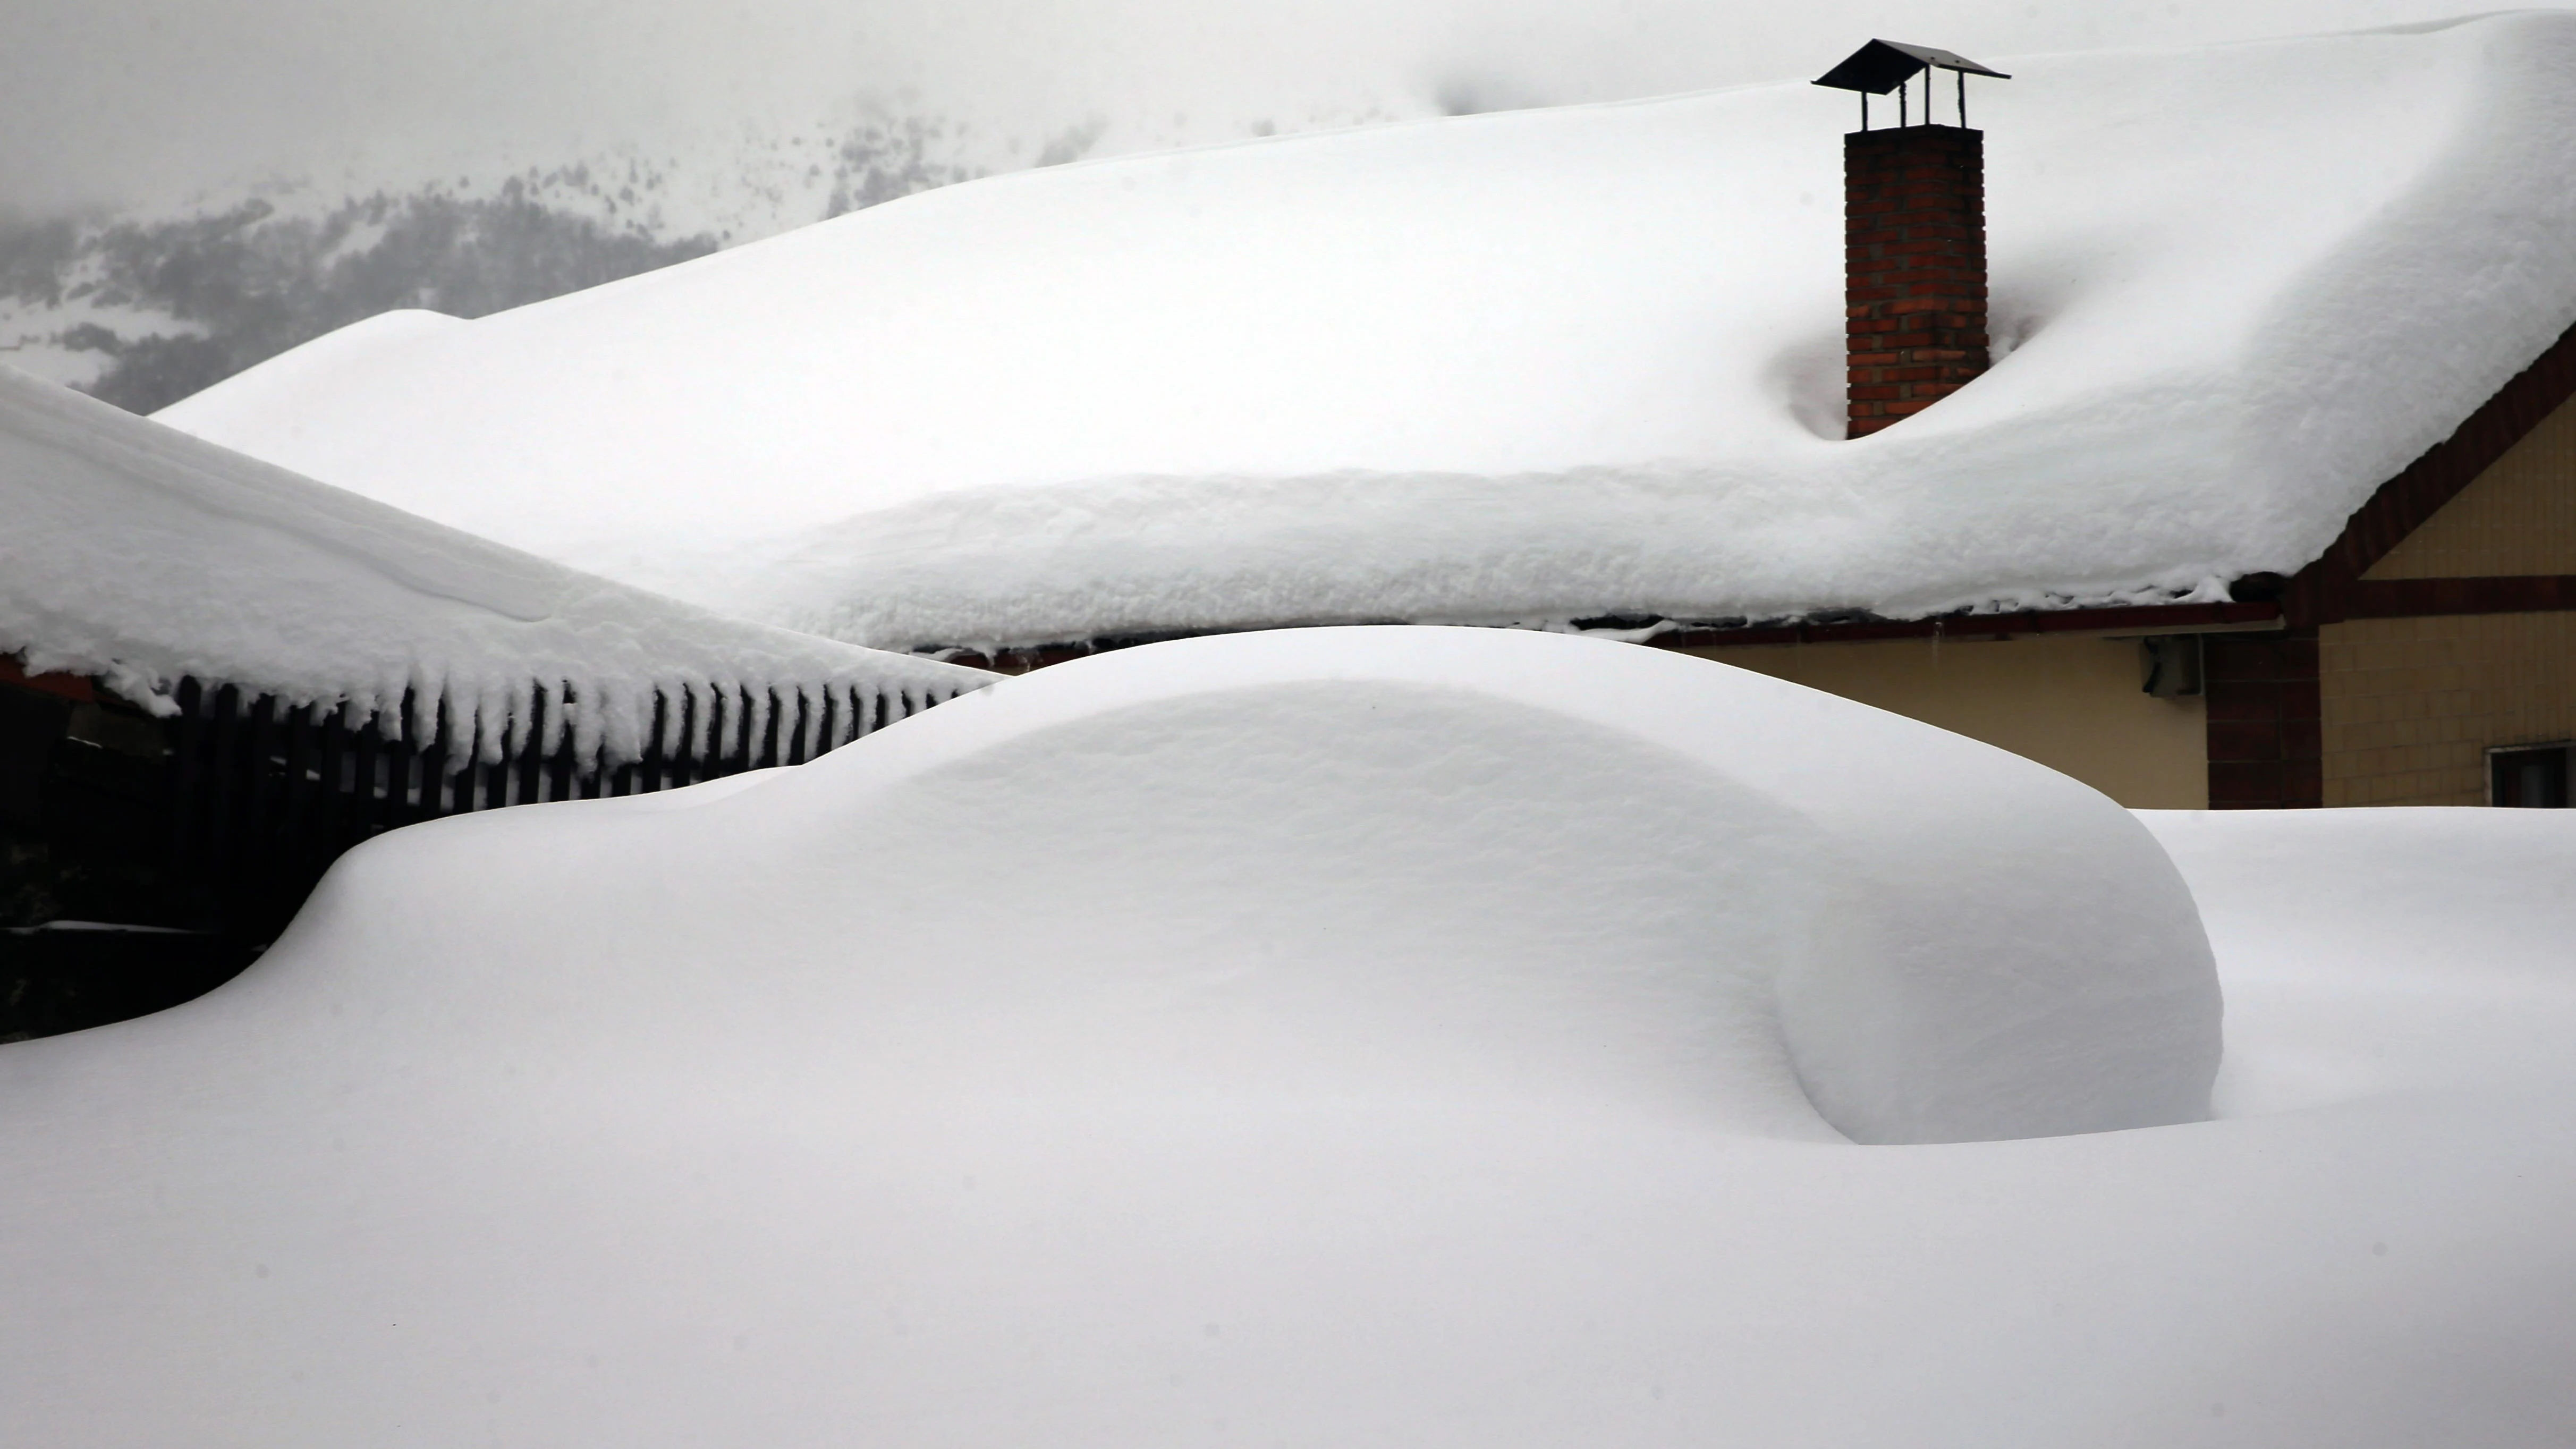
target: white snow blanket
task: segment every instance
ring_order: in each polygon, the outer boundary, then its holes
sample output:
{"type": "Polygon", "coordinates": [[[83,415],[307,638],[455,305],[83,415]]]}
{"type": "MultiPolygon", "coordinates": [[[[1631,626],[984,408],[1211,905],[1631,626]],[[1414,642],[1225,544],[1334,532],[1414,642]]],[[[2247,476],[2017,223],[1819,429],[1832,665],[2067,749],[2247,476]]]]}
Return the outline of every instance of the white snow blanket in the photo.
{"type": "Polygon", "coordinates": [[[897,714],[991,682],[992,675],[729,619],[485,541],[181,433],[0,366],[0,653],[19,654],[28,668],[98,675],[131,699],[167,712],[182,677],[280,696],[286,703],[350,701],[360,718],[410,705],[425,736],[443,708],[466,740],[479,720],[493,752],[541,686],[558,703],[549,716],[585,756],[601,750],[611,765],[640,757],[657,689],[671,701],[665,728],[675,728],[685,698],[733,697],[849,692],[902,697],[897,714]]]}
{"type": "Polygon", "coordinates": [[[1618,614],[1704,619],[2221,598],[2227,580],[2308,563],[2376,486],[2449,431],[2576,320],[2576,15],[2535,13],[2226,47],[2000,58],[2012,81],[1970,83],[1970,120],[1987,134],[1996,367],[1960,394],[1879,437],[1842,442],[1841,135],[1858,120],[1853,96],[1794,82],[1653,101],[1463,118],[1048,169],[929,192],[676,268],[467,324],[370,323],[166,410],[173,425],[501,541],[740,613],[888,647],[1074,641],[1127,633],[1341,620],[1555,623],[1618,614]]]}
{"type": "Polygon", "coordinates": [[[2054,1101],[2176,1112],[2154,1063],[2205,1084],[2212,997],[2188,905],[2132,817],[2020,760],[1778,682],[1597,640],[1388,631],[1365,643],[1282,636],[1152,647],[1003,683],[803,767],[650,798],[535,807],[399,830],[346,856],[288,935],[245,978],[171,1013],[1,1050],[0,1400],[25,1443],[1154,1446],[1188,1444],[1928,1446],[2535,1445],[2576,1425],[2576,1150],[2574,816],[2557,812],[2389,811],[2149,818],[2203,902],[2231,1005],[2214,1122],[1940,1146],[1855,1146],[1831,1128],[1906,1104],[1868,1086],[1880,1058],[1812,1050],[1874,1034],[1914,1088],[2015,1131],[2054,1101]],[[1770,987],[1799,970],[1843,988],[1784,1011],[1770,987]]]}

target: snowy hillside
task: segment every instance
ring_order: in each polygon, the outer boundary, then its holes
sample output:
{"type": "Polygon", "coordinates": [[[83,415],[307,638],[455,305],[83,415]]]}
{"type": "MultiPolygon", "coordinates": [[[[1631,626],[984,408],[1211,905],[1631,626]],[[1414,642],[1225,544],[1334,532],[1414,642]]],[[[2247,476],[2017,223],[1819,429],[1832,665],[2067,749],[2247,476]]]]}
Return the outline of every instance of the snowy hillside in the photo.
{"type": "Polygon", "coordinates": [[[524,305],[966,179],[1077,160],[1095,149],[1163,148],[1213,136],[1264,135],[1392,119],[1377,106],[1319,105],[1229,127],[1199,122],[1184,137],[1093,116],[1006,136],[926,114],[853,103],[805,123],[680,127],[675,135],[572,154],[530,152],[526,146],[391,167],[380,162],[203,189],[175,202],[29,218],[0,211],[0,360],[141,412],[159,408],[317,335],[393,308],[433,308],[467,318],[524,305]]]}
{"type": "Polygon", "coordinates": [[[2567,811],[2352,811],[2135,817],[2028,762],[1859,705],[1661,651],[1509,631],[1258,634],[1144,647],[1008,680],[810,764],[652,797],[527,807],[400,830],[346,856],[290,932],[241,979],[167,1014],[1,1049],[0,1400],[24,1443],[1170,1446],[1216,1444],[2011,1449],[2562,1444],[2576,1416],[2576,1082],[2567,811]],[[2030,1129],[2032,1110],[2170,1126],[1939,1144],[2030,1129]],[[2219,984],[2229,996],[2214,1121],[2206,1113],[2219,984]]]}
{"type": "Polygon", "coordinates": [[[992,170],[1073,159],[1085,133],[1061,135],[1033,154],[970,159],[961,138],[935,120],[872,115],[788,131],[692,137],[685,156],[629,146],[546,164],[497,164],[373,178],[354,172],[221,188],[170,205],[0,222],[0,353],[10,364],[138,411],[159,408],[317,335],[393,308],[430,308],[469,318],[563,294],[992,170]]]}
{"type": "Polygon", "coordinates": [[[507,549],[224,450],[56,386],[0,367],[0,649],[33,669],[98,674],[130,698],[166,712],[176,683],[187,675],[294,702],[351,700],[361,717],[410,704],[426,722],[445,706],[469,737],[476,718],[495,726],[525,714],[532,685],[579,698],[570,726],[614,763],[636,759],[657,687],[675,699],[716,688],[900,691],[937,699],[990,682],[990,675],[731,620],[507,549]]]}
{"type": "Polygon", "coordinates": [[[740,612],[873,644],[1033,643],[1167,629],[1363,619],[1538,622],[1617,614],[1703,619],[2213,596],[2232,578],[2306,563],[2362,499],[2576,321],[2575,16],[2522,13],[2439,26],[2189,50],[1991,58],[2017,78],[1973,89],[1971,119],[1987,131],[1997,367],[1934,411],[1863,443],[1840,442],[1839,147],[1852,97],[1799,82],[1636,103],[1463,118],[1053,169],[946,188],[648,276],[351,354],[338,367],[258,369],[169,410],[174,425],[520,547],[740,612]]]}

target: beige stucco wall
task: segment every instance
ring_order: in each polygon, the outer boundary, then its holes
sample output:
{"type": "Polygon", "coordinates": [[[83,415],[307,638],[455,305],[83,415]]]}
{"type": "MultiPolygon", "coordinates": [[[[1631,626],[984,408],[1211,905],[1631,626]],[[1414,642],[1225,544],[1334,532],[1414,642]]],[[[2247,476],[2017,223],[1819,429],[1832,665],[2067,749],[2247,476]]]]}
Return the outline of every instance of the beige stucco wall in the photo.
{"type": "Polygon", "coordinates": [[[2562,405],[2465,489],[2361,576],[2368,580],[2576,574],[2576,403],[2562,405]]]}
{"type": "Polygon", "coordinates": [[[2481,805],[2485,801],[2484,750],[2490,746],[2548,743],[2576,738],[2576,613],[2547,612],[2352,621],[2322,628],[2319,653],[2325,805],[2481,805]]]}
{"type": "Polygon", "coordinates": [[[2133,639],[2033,638],[1993,642],[1909,640],[1705,649],[1684,651],[1833,693],[1997,745],[2080,779],[2125,805],[2142,808],[2205,808],[2207,801],[2205,714],[2198,699],[2158,699],[2142,692],[2140,647],[2133,639]]]}

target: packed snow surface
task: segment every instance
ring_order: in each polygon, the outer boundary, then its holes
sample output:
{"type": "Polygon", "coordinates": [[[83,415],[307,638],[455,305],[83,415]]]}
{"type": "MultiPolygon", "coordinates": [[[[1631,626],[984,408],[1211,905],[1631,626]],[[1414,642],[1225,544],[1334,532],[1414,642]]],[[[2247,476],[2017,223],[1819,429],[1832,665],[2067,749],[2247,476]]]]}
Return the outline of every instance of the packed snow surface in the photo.
{"type": "MultiPolygon", "coordinates": [[[[475,739],[478,720],[488,754],[526,717],[533,688],[573,703],[550,714],[585,755],[600,750],[612,764],[639,757],[657,690],[672,703],[663,727],[673,729],[684,698],[748,692],[756,702],[839,692],[898,696],[894,715],[990,682],[992,675],[729,619],[479,539],[200,440],[0,366],[0,653],[19,655],[27,668],[96,674],[134,700],[167,711],[183,677],[299,703],[349,701],[359,718],[409,707],[427,722],[446,709],[460,739],[475,739]]],[[[372,325],[380,333],[405,325],[392,317],[372,325]]]]}
{"type": "Polygon", "coordinates": [[[379,335],[329,369],[277,360],[166,410],[169,423],[500,541],[728,609],[873,645],[1033,643],[1155,631],[1323,621],[1547,622],[1621,614],[1700,619],[2219,596],[2227,580],[2315,558],[2359,503],[2576,322],[2576,15],[2525,12],[2429,26],[2206,48],[2018,57],[1969,92],[1970,120],[1986,132],[1996,367],[1960,394],[1881,436],[1842,442],[1840,136],[1857,118],[1853,96],[1796,82],[1642,102],[1478,116],[1042,170],[928,192],[690,264],[442,330],[379,335]]]}
{"type": "Polygon", "coordinates": [[[1887,1076],[2001,1135],[2052,1111],[2198,1117],[2217,1005],[2190,902],[2136,819],[2024,762],[1855,705],[1707,663],[1558,637],[1387,631],[1157,646],[1002,683],[807,765],[656,797],[529,807],[395,831],[346,857],[284,940],[241,980],[171,1013],[1,1050],[0,1395],[27,1443],[1262,1445],[2218,1446],[2559,1444],[2575,1425],[2576,1069],[2560,1046],[2576,1028],[2576,818],[2561,812],[2394,811],[2146,817],[2201,900],[2230,1002],[2215,1121],[1948,1145],[1856,1146],[1833,1129],[1908,1107],[1887,1076]]]}

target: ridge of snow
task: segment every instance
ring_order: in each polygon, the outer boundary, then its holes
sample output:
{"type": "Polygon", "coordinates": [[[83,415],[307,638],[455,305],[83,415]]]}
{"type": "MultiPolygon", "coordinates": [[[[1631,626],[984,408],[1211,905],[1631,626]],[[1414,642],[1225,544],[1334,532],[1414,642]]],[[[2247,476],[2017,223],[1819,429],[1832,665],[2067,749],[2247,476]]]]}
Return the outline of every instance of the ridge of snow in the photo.
{"type": "Polygon", "coordinates": [[[762,711],[769,693],[894,692],[924,704],[990,683],[993,675],[730,619],[490,543],[186,435],[0,366],[0,651],[21,655],[28,670],[93,674],[147,708],[168,714],[182,677],[278,696],[288,705],[347,702],[363,717],[409,708],[425,735],[443,710],[495,759],[505,737],[524,731],[532,689],[543,688],[572,707],[548,712],[581,752],[602,751],[611,765],[642,757],[656,690],[673,700],[747,690],[762,711]]]}
{"type": "Polygon", "coordinates": [[[2016,79],[1972,88],[1971,119],[1986,130],[1995,367],[1972,386],[1881,436],[1841,442],[1839,143],[1850,97],[1797,83],[1588,107],[1467,117],[1070,166],[948,187],[677,267],[381,348],[323,377],[261,367],[166,410],[169,423],[508,543],[743,614],[885,647],[1060,642],[1124,633],[1360,620],[1544,623],[1607,615],[1759,619],[1855,608],[1890,616],[2222,595],[2229,579],[2303,566],[2365,498],[2576,322],[2575,15],[2520,12],[2419,28],[2183,49],[2003,58],[2016,79]]]}

